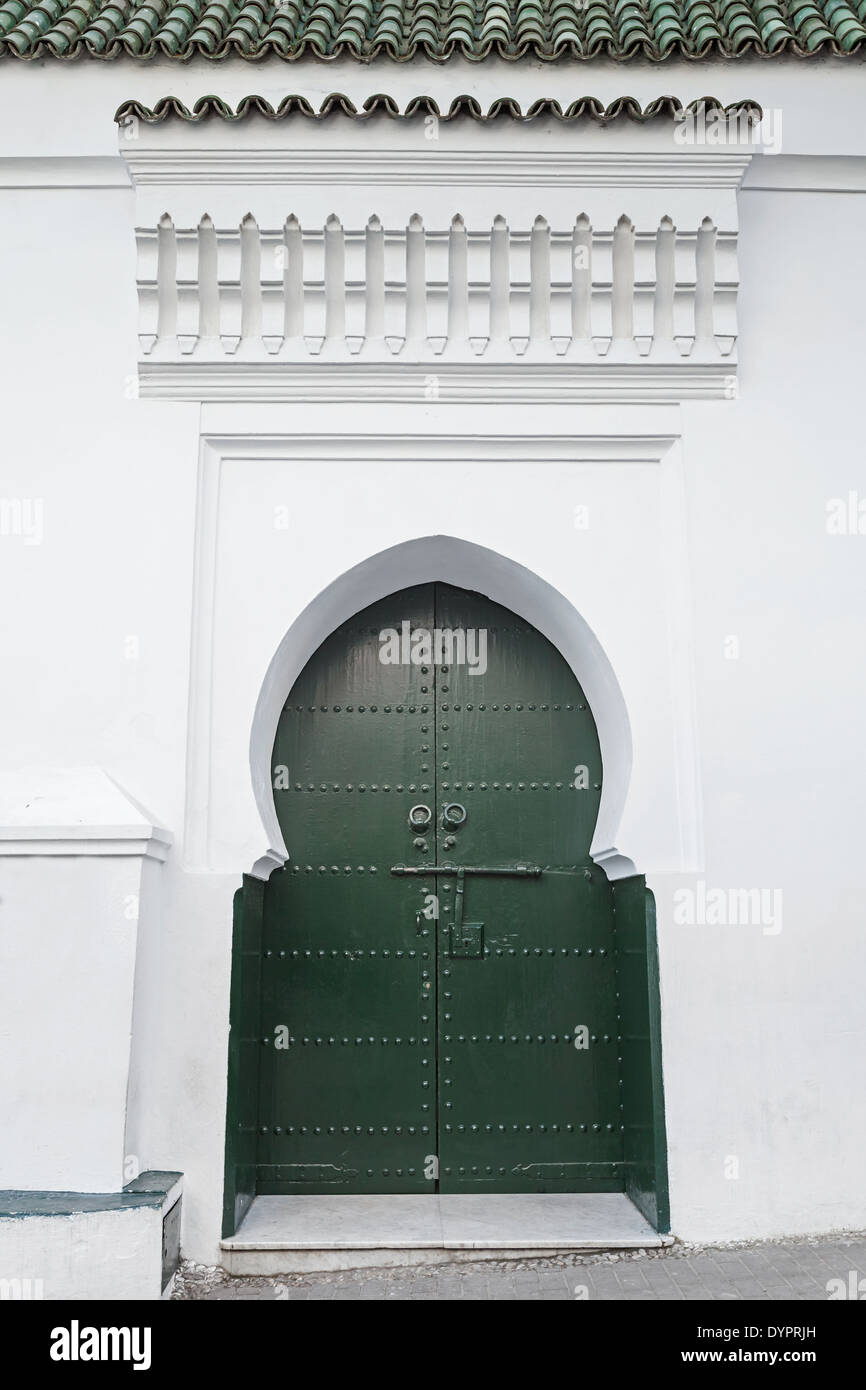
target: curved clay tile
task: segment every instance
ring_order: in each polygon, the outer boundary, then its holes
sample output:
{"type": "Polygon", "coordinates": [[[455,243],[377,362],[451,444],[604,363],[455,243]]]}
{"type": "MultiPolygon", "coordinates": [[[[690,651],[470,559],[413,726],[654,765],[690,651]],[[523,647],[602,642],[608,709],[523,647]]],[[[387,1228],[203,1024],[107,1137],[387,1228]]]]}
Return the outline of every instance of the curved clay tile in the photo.
{"type": "Polygon", "coordinates": [[[53,58],[219,59],[234,54],[255,62],[272,54],[286,62],[308,55],[326,62],[343,56],[366,62],[380,54],[405,63],[416,54],[441,64],[456,54],[478,63],[494,52],[506,60],[583,61],[598,57],[623,61],[734,58],[751,54],[852,55],[866,51],[866,8],[861,0],[783,0],[592,0],[588,6],[574,0],[421,0],[413,6],[408,0],[314,0],[308,5],[299,0],[122,0],[6,0],[0,7],[0,55],[20,59],[53,58]]]}
{"type": "MultiPolygon", "coordinates": [[[[620,119],[642,122],[662,118],[672,118],[684,108],[674,96],[661,96],[642,108],[637,98],[625,95],[605,106],[599,99],[589,96],[578,98],[564,111],[554,98],[540,98],[523,110],[515,97],[502,97],[494,100],[485,113],[478,99],[465,93],[453,99],[447,112],[442,113],[434,98],[421,94],[409,100],[402,112],[394,98],[384,93],[377,93],[366,99],[359,111],[346,94],[332,93],[325,97],[317,111],[305,97],[294,94],[283,98],[276,110],[265,98],[255,95],[244,97],[234,110],[223,100],[213,95],[200,98],[190,111],[178,98],[163,97],[151,109],[136,100],[125,101],[115,112],[115,121],[120,122],[134,116],[144,123],[153,124],[172,117],[195,123],[211,115],[228,120],[240,120],[253,113],[277,121],[297,114],[309,119],[321,120],[338,113],[360,121],[378,116],[406,121],[433,115],[444,121],[467,119],[484,122],[505,117],[522,121],[549,118],[568,122],[587,119],[604,123],[620,119]]],[[[726,106],[713,96],[706,96],[691,102],[686,109],[723,110],[731,114],[747,112],[752,120],[760,120],[763,112],[758,103],[746,99],[726,106]]]]}

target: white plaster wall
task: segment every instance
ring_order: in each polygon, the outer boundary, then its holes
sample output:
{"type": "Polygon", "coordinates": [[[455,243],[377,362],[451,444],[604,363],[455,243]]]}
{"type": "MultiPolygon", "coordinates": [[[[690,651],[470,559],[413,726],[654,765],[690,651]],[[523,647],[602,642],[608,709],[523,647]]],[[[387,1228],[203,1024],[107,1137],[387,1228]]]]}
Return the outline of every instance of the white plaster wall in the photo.
{"type": "Polygon", "coordinates": [[[138,921],[124,1137],[124,1179],[128,1182],[154,1167],[149,1158],[148,1147],[152,1141],[150,1116],[170,1099],[156,1085],[155,1059],[158,1054],[165,1026],[163,976],[164,972],[162,926],[164,919],[163,889],[164,865],[153,858],[142,861],[140,893],[137,905],[138,921]]]}
{"type": "Polygon", "coordinates": [[[4,1123],[0,1155],[0,1189],[116,1192],[124,1186],[124,1140],[138,922],[130,912],[141,891],[141,860],[135,857],[4,857],[0,859],[0,1036],[4,1123]]]}
{"type": "Polygon", "coordinates": [[[198,411],[194,405],[145,403],[131,397],[136,370],[133,198],[131,189],[5,189],[0,173],[0,261],[5,276],[0,323],[0,393],[4,417],[0,496],[41,505],[40,544],[15,533],[0,536],[0,584],[6,597],[1,618],[5,670],[27,674],[25,679],[4,681],[0,761],[4,767],[84,764],[105,767],[167,826],[179,824],[184,789],[176,774],[183,765],[198,411]]]}
{"type": "Polygon", "coordinates": [[[101,1211],[64,1215],[0,1218],[0,1280],[21,1281],[7,1285],[9,1298],[27,1297],[48,1300],[104,1300],[119,1301],[159,1299],[161,1291],[162,1212],[158,1209],[143,1207],[118,1211],[101,1211]]]}
{"type": "MultiPolygon", "coordinates": [[[[536,570],[569,597],[603,642],[627,700],[635,746],[634,778],[620,838],[658,894],[673,1229],[686,1238],[756,1236],[866,1224],[862,888],[864,643],[862,635],[866,537],[827,537],[825,501],[866,486],[862,433],[865,201],[863,195],[753,190],[741,194],[740,399],[677,410],[686,491],[687,561],[680,614],[688,612],[703,839],[683,816],[670,766],[683,725],[672,717],[670,587],[658,526],[669,514],[652,465],[442,465],[425,478],[415,463],[369,466],[363,479],[347,465],[228,465],[221,504],[212,721],[205,733],[212,786],[203,865],[178,842],[166,866],[141,1022],[149,1049],[136,1142],[145,1165],[185,1171],[184,1248],[193,1259],[216,1259],[222,1182],[231,895],[265,841],[257,838],[246,756],[250,721],[265,668],[286,627],[320,587],[381,546],[438,530],[476,540],[536,570]],[[781,887],[785,922],[776,936],[755,927],[677,927],[672,892],[701,878],[714,888],[781,887]],[[568,508],[587,499],[594,519],[588,533],[575,533],[568,508]],[[274,499],[293,507],[288,533],[272,528],[274,499]],[[726,636],[740,636],[740,660],[724,660],[726,636]],[[684,859],[678,835],[704,850],[684,859]],[[724,1177],[727,1158],[739,1159],[739,1178],[724,1177]]],[[[0,188],[0,262],[5,276],[0,353],[4,430],[2,496],[44,501],[43,543],[0,537],[6,679],[0,693],[2,761],[103,765],[178,836],[183,829],[186,798],[199,407],[126,399],[136,355],[132,189],[0,188]]],[[[358,101],[375,91],[575,96],[569,69],[388,67],[260,68],[231,63],[206,71],[172,66],[7,64],[0,92],[2,156],[115,156],[114,107],[125,98],[181,94],[350,90],[358,101]]],[[[116,1006],[105,959],[94,959],[89,1006],[66,990],[59,961],[85,938],[86,865],[47,864],[43,912],[36,919],[8,915],[40,865],[6,860],[2,939],[39,1012],[25,1009],[26,989],[11,1000],[16,1049],[13,1099],[33,1111],[28,1187],[69,1187],[58,1152],[75,1158],[75,1187],[116,1187],[124,1132],[82,1133],[74,1087],[59,1088],[66,1027],[85,1035],[95,1071],[117,1065],[97,1051],[106,1010],[116,1006]]],[[[578,89],[600,95],[752,97],[783,109],[786,154],[866,155],[858,64],[741,63],[716,67],[580,68],[578,89]]],[[[529,434],[550,428],[550,406],[520,419],[529,434]]],[[[0,183],[40,179],[17,165],[0,168],[0,183]]],[[[502,428],[496,410],[469,429],[502,428]]],[[[616,432],[639,418],[624,408],[616,432]]]]}
{"type": "Polygon", "coordinates": [[[774,936],[756,927],[678,927],[671,924],[671,884],[658,883],[672,1197],[675,1228],[699,1237],[862,1225],[866,1217],[862,1159],[866,1130],[866,1046],[863,1002],[866,955],[861,884],[866,797],[862,711],[866,689],[866,535],[831,536],[825,531],[826,501],[856,491],[866,498],[866,472],[860,426],[864,356],[859,329],[866,306],[866,197],[746,192],[741,197],[740,399],[727,406],[684,407],[686,472],[690,493],[696,666],[708,886],[781,888],[784,927],[774,936]],[[723,658],[727,635],[740,636],[740,660],[723,658]],[[739,1155],[739,1180],[724,1178],[725,1156],[739,1155]]]}
{"type": "Polygon", "coordinates": [[[149,1168],[162,1168],[173,1162],[183,1172],[182,1249],[186,1257],[209,1264],[218,1263],[223,1191],[226,1082],[233,895],[240,884],[240,874],[182,873],[168,861],[163,867],[164,915],[154,947],[160,963],[158,999],[151,996],[152,1007],[158,1012],[157,1043],[151,1057],[149,1083],[152,1104],[144,1120],[141,1143],[149,1168]]]}
{"type": "Polygon", "coordinates": [[[115,156],[118,142],[110,118],[121,103],[131,98],[151,105],[162,97],[173,94],[190,107],[199,97],[214,92],[235,105],[244,95],[259,94],[275,105],[288,93],[302,93],[317,106],[331,92],[345,92],[359,108],[370,95],[385,91],[403,104],[418,94],[432,94],[444,110],[457,95],[472,94],[486,110],[496,98],[516,96],[524,107],[540,97],[554,97],[565,107],[581,95],[595,96],[606,104],[628,94],[645,105],[662,95],[673,94],[685,103],[709,95],[727,104],[739,100],[756,100],[767,110],[781,110],[784,152],[794,154],[863,155],[865,137],[860,115],[862,67],[858,61],[830,59],[819,64],[783,59],[738,58],[735,63],[685,62],[641,65],[599,61],[574,65],[487,60],[481,65],[454,58],[444,65],[417,60],[405,65],[380,58],[366,65],[344,59],[326,63],[251,63],[232,58],[214,65],[156,61],[139,64],[126,60],[66,64],[49,61],[5,63],[0,102],[0,156],[115,156]]]}

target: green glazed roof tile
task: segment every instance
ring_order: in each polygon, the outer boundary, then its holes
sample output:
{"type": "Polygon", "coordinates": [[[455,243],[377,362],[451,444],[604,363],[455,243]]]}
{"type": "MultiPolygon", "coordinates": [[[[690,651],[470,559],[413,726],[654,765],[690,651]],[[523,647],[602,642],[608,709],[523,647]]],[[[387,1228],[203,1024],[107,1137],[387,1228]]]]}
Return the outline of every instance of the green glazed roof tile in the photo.
{"type": "Polygon", "coordinates": [[[606,106],[597,98],[587,96],[576,99],[564,109],[555,99],[538,99],[524,110],[513,96],[493,100],[486,113],[476,97],[465,95],[455,97],[444,111],[430,95],[420,95],[409,100],[402,111],[394,98],[380,93],[369,97],[358,109],[349,97],[341,93],[332,93],[323,99],[317,111],[306,97],[295,94],[284,97],[276,107],[262,96],[252,95],[242,98],[234,111],[224,99],[211,95],[199,98],[190,109],[176,97],[166,96],[149,108],[136,100],[125,101],[115,113],[114,120],[121,124],[133,117],[147,124],[156,124],[172,118],[195,123],[214,117],[237,122],[254,113],[274,122],[299,115],[319,121],[339,112],[360,121],[378,116],[404,121],[432,115],[443,121],[468,119],[487,123],[504,116],[523,121],[539,118],[551,118],[568,123],[587,119],[604,124],[621,119],[646,122],[658,119],[672,119],[683,111],[726,113],[729,117],[746,115],[749,121],[759,121],[763,115],[760,105],[753,100],[742,100],[725,106],[715,98],[707,96],[692,102],[685,108],[674,96],[661,96],[642,108],[638,100],[629,96],[620,97],[606,106]]]}
{"type": "Polygon", "coordinates": [[[380,54],[401,62],[420,56],[442,63],[455,55],[479,62],[490,55],[514,61],[526,57],[545,61],[600,58],[662,60],[669,58],[703,59],[784,53],[805,57],[820,54],[848,55],[866,51],[866,0],[632,0],[519,0],[146,0],[38,0],[6,0],[0,6],[0,56],[29,59],[51,56],[62,58],[220,59],[229,56],[294,60],[309,54],[324,61],[347,57],[367,62],[380,54]]]}

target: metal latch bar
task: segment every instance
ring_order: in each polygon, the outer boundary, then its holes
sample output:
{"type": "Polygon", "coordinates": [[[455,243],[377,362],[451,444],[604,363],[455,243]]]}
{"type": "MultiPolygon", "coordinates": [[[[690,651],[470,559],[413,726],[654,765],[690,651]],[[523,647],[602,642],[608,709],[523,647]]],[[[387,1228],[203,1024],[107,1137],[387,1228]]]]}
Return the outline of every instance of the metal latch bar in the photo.
{"type": "Polygon", "coordinates": [[[502,866],[471,866],[437,865],[408,866],[400,864],[391,867],[391,874],[397,876],[427,876],[433,874],[461,875],[512,876],[525,877],[540,877],[543,871],[540,866],[530,865],[502,866]]]}

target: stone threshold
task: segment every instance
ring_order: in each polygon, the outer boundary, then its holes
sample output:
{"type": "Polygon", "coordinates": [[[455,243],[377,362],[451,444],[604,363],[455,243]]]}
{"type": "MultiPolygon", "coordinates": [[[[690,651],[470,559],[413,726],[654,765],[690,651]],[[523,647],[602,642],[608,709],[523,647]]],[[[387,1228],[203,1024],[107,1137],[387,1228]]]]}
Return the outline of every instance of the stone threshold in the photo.
{"type": "Polygon", "coordinates": [[[497,1259],[521,1259],[555,1254],[655,1248],[673,1244],[673,1236],[658,1234],[625,1194],[556,1194],[262,1196],[255,1198],[235,1236],[221,1241],[221,1263],[229,1274],[250,1276],[497,1259]]]}

